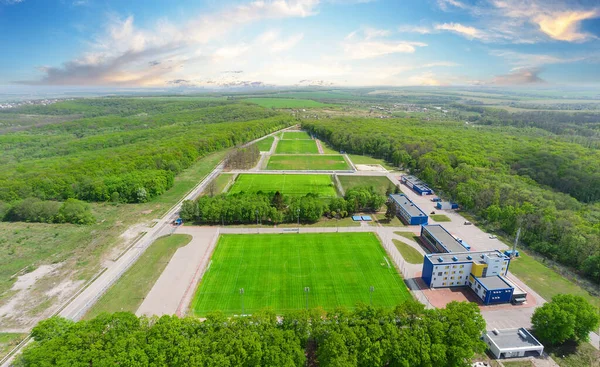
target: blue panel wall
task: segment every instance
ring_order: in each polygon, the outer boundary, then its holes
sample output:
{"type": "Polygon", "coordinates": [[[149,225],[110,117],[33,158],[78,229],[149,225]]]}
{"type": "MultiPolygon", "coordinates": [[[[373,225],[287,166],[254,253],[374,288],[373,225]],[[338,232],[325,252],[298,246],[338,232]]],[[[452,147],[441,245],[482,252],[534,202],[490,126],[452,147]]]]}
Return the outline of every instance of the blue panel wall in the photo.
{"type": "Polygon", "coordinates": [[[424,215],[426,216],[415,216],[411,217],[410,224],[413,225],[417,225],[428,224],[428,216],[424,215]]]}
{"type": "Polygon", "coordinates": [[[508,288],[504,289],[489,290],[487,291],[485,299],[483,300],[485,305],[504,303],[508,303],[511,302],[514,289],[512,288],[508,288]]]}
{"type": "Polygon", "coordinates": [[[430,288],[432,279],[433,273],[433,265],[429,257],[425,256],[424,255],[424,260],[422,270],[422,279],[430,288]]]}

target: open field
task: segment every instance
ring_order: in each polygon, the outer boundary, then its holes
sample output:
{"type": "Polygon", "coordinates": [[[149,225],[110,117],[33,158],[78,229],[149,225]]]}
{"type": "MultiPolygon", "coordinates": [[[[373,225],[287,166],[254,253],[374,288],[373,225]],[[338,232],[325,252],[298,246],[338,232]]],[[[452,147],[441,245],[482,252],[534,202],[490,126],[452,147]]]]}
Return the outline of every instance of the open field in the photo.
{"type": "Polygon", "coordinates": [[[282,133],[282,139],[287,140],[304,140],[311,139],[310,135],[305,131],[287,131],[282,133]]]}
{"type": "Polygon", "coordinates": [[[234,176],[234,174],[224,173],[222,173],[214,179],[214,194],[219,194],[223,192],[223,191],[232,180],[234,176]]]}
{"type": "Polygon", "coordinates": [[[430,214],[429,217],[435,221],[438,222],[450,222],[451,220],[448,216],[441,214],[430,214]]]}
{"type": "Polygon", "coordinates": [[[243,301],[246,315],[269,306],[277,313],[304,308],[308,299],[308,308],[321,307],[329,311],[338,306],[354,307],[358,302],[369,303],[369,287],[373,286],[372,300],[375,306],[392,307],[410,298],[410,294],[395,268],[387,265],[387,257],[376,236],[372,233],[323,233],[317,234],[221,235],[210,266],[201,283],[192,303],[192,312],[200,317],[211,311],[220,310],[228,314],[241,314],[241,299],[240,289],[244,289],[243,301]],[[309,287],[308,297],[304,287],[309,287]]]}
{"type": "Polygon", "coordinates": [[[390,187],[394,188],[394,184],[385,176],[358,176],[342,175],[338,175],[338,178],[342,185],[345,191],[358,186],[370,186],[374,187],[379,194],[385,195],[387,189],[390,187]]]}
{"type": "Polygon", "coordinates": [[[26,334],[14,333],[0,333],[0,358],[2,358],[8,354],[19,342],[25,338],[26,334]]]}
{"type": "Polygon", "coordinates": [[[393,242],[395,246],[399,251],[404,259],[409,263],[414,264],[423,264],[423,255],[411,246],[399,240],[393,239],[393,242]]]}
{"type": "Polygon", "coordinates": [[[317,194],[321,197],[336,197],[337,194],[330,175],[326,175],[272,174],[240,174],[228,193],[232,194],[242,192],[251,192],[253,193],[261,191],[267,193],[279,191],[282,195],[303,196],[309,193],[313,193],[317,194]]]}
{"type": "Polygon", "coordinates": [[[355,165],[358,164],[378,164],[382,166],[386,169],[390,171],[396,170],[397,168],[398,167],[394,167],[384,160],[383,159],[373,158],[369,156],[352,154],[347,154],[350,159],[355,165]]]}
{"type": "Polygon", "coordinates": [[[582,296],[598,307],[600,307],[600,299],[591,295],[583,289],[545,265],[537,261],[520,249],[520,256],[511,261],[509,270],[522,281],[538,293],[545,299],[549,301],[554,296],[558,294],[570,294],[582,296]]]}
{"type": "Polygon", "coordinates": [[[280,140],[277,145],[276,149],[275,154],[318,154],[319,152],[315,140],[280,140]]]}
{"type": "Polygon", "coordinates": [[[324,107],[328,105],[326,104],[312,100],[302,99],[275,98],[249,98],[241,101],[244,101],[254,103],[267,108],[305,108],[324,107]]]}
{"type": "Polygon", "coordinates": [[[270,136],[266,138],[261,140],[256,143],[255,143],[260,151],[264,151],[266,152],[270,151],[271,148],[274,140],[274,136],[270,136]]]}
{"type": "Polygon", "coordinates": [[[146,296],[167,265],[173,255],[178,248],[184,246],[192,240],[191,235],[175,234],[157,239],[143,254],[103,296],[98,301],[88,312],[85,317],[88,319],[94,318],[103,312],[107,312],[111,313],[121,311],[136,312],[143,300],[146,296]]]}
{"type": "Polygon", "coordinates": [[[350,167],[342,155],[281,155],[279,156],[271,156],[267,165],[267,170],[350,170],[350,167]]]}

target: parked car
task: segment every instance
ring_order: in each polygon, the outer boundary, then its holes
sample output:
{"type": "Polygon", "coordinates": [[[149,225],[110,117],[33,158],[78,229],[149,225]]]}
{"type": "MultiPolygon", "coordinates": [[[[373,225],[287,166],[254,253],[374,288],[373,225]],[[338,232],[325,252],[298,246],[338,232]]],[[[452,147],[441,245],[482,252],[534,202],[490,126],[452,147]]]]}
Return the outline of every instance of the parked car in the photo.
{"type": "Polygon", "coordinates": [[[471,225],[473,224],[469,221],[465,221],[464,224],[465,225],[471,225]]]}
{"type": "Polygon", "coordinates": [[[489,235],[489,238],[491,239],[495,239],[498,237],[495,235],[489,235]]]}

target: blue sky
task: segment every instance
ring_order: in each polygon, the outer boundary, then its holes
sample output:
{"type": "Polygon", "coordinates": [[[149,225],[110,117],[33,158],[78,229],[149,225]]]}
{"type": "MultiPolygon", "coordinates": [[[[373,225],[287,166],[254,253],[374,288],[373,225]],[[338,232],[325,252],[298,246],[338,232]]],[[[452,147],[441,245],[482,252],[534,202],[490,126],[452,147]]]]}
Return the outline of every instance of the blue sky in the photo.
{"type": "Polygon", "coordinates": [[[0,85],[143,87],[240,85],[252,84],[285,85],[387,86],[422,85],[586,85],[597,86],[600,82],[600,2],[588,0],[561,1],[551,0],[289,0],[183,1],[151,0],[138,1],[86,0],[0,0],[0,85]]]}

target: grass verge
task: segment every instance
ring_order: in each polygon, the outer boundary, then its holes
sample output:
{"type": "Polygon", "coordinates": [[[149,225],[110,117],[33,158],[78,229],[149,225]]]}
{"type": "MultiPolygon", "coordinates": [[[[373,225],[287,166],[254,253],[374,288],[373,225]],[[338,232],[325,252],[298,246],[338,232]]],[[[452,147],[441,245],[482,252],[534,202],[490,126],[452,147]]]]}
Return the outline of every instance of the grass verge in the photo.
{"type": "Polygon", "coordinates": [[[385,227],[403,227],[405,226],[397,216],[395,216],[390,220],[389,220],[385,217],[385,213],[376,213],[374,216],[375,220],[380,224],[385,227]]]}
{"type": "Polygon", "coordinates": [[[27,334],[19,333],[0,333],[0,359],[3,358],[16,346],[27,336],[27,334]]]}
{"type": "Polygon", "coordinates": [[[358,186],[370,186],[374,187],[377,192],[384,196],[388,188],[394,188],[394,184],[385,176],[365,176],[343,175],[338,175],[338,179],[339,179],[345,191],[358,186]]]}
{"type": "Polygon", "coordinates": [[[369,156],[352,154],[347,154],[350,159],[355,165],[358,164],[378,164],[382,166],[386,169],[392,171],[397,169],[398,168],[394,167],[384,160],[375,158],[369,156]]]}
{"type": "Polygon", "coordinates": [[[600,352],[588,343],[581,343],[577,345],[573,343],[568,343],[560,347],[546,347],[545,350],[560,367],[581,367],[585,366],[596,367],[600,367],[600,352]]]}
{"type": "Polygon", "coordinates": [[[415,249],[411,246],[397,239],[393,239],[394,244],[401,254],[405,261],[411,264],[423,264],[423,256],[415,249]]]}
{"type": "Polygon", "coordinates": [[[193,237],[189,235],[175,234],[157,239],[143,254],[123,275],[97,302],[88,312],[84,318],[90,319],[98,315],[103,312],[111,313],[121,311],[127,311],[135,313],[146,296],[167,265],[173,255],[178,248],[184,246],[190,242],[193,237]]]}
{"type": "Polygon", "coordinates": [[[274,140],[274,138],[273,136],[269,136],[264,139],[261,140],[256,143],[255,143],[260,151],[269,152],[273,144],[274,140]]]}
{"type": "Polygon", "coordinates": [[[443,214],[432,214],[428,216],[433,220],[437,222],[450,222],[451,220],[449,217],[443,214]]]}

